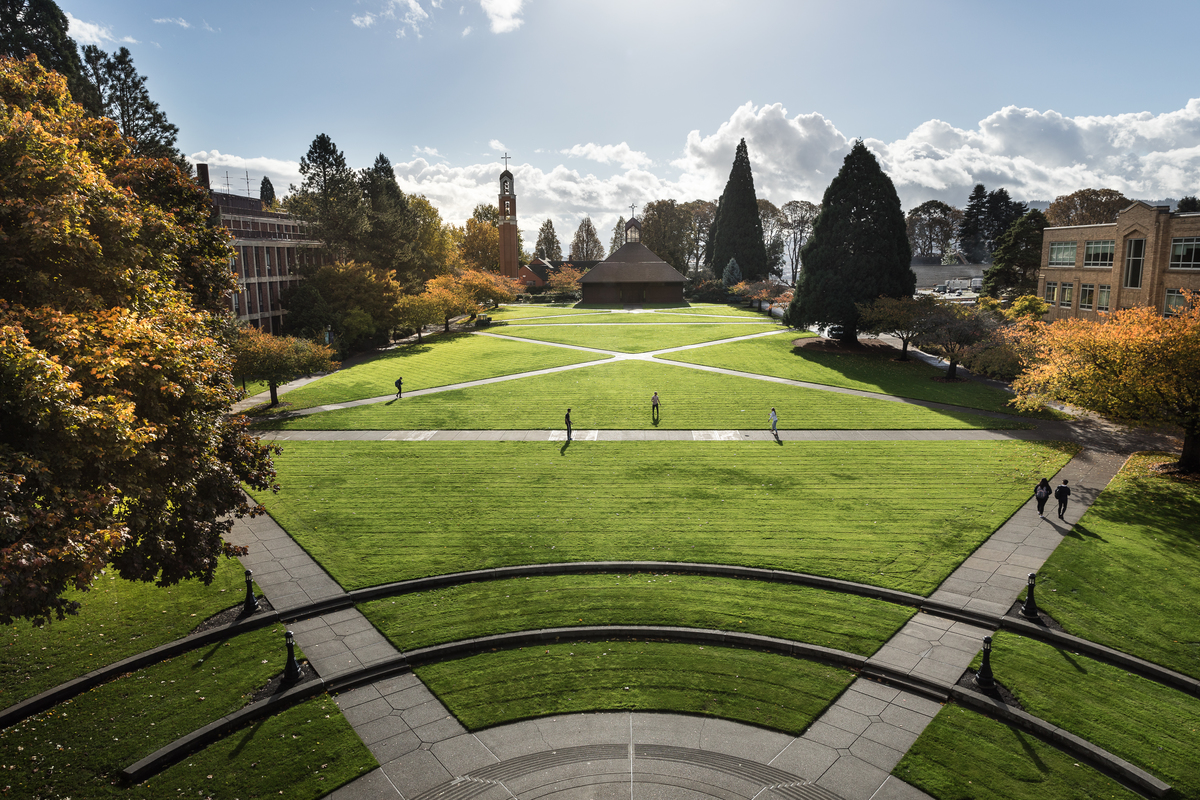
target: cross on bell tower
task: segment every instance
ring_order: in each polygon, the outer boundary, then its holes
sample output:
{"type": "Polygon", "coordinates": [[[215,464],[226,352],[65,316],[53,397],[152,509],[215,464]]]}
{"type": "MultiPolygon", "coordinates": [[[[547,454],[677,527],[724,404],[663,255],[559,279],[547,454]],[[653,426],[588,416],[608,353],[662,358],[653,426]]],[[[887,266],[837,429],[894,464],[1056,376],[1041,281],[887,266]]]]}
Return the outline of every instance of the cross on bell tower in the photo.
{"type": "Polygon", "coordinates": [[[513,175],[507,168],[507,163],[510,158],[505,151],[503,158],[506,166],[500,176],[500,191],[498,201],[499,218],[498,223],[500,243],[500,274],[513,279],[518,278],[519,261],[518,230],[516,212],[516,199],[513,175]]]}

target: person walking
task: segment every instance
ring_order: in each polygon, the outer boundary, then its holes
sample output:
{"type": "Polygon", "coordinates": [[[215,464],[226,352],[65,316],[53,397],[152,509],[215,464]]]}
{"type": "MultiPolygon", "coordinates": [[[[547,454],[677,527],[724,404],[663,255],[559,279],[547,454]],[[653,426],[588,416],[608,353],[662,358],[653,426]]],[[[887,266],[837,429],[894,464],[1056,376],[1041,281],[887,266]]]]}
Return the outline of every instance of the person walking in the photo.
{"type": "Polygon", "coordinates": [[[659,417],[659,412],[660,400],[657,392],[654,393],[651,400],[652,412],[652,420],[657,421],[659,417]]]}
{"type": "Polygon", "coordinates": [[[1061,485],[1054,490],[1054,495],[1058,502],[1058,518],[1065,521],[1064,516],[1071,491],[1068,485],[1068,480],[1064,479],[1061,485]]]}
{"type": "Polygon", "coordinates": [[[1034,495],[1037,505],[1037,510],[1039,518],[1044,518],[1044,509],[1046,504],[1052,493],[1052,488],[1046,478],[1042,478],[1035,488],[1034,495]]]}
{"type": "Polygon", "coordinates": [[[572,426],[570,413],[572,409],[568,408],[565,417],[565,422],[567,438],[568,442],[572,441],[572,426]]]}
{"type": "Polygon", "coordinates": [[[778,416],[775,408],[772,407],[769,415],[769,419],[771,426],[771,433],[778,438],[777,428],[778,416]]]}
{"type": "Polygon", "coordinates": [[[402,395],[402,377],[398,377],[394,384],[397,390],[396,395],[397,399],[400,399],[402,395]]]}

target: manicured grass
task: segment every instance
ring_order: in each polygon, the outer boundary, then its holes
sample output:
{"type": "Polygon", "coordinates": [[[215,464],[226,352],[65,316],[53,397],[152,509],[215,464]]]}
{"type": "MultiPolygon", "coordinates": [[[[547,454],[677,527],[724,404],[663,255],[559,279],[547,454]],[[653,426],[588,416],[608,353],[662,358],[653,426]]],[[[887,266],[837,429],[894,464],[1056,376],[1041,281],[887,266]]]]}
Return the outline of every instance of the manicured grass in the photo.
{"type": "Polygon", "coordinates": [[[526,305],[514,304],[483,312],[494,320],[501,321],[506,321],[514,319],[536,318],[546,316],[558,316],[562,317],[578,315],[604,314],[609,312],[603,310],[574,308],[573,305],[557,304],[530,304],[526,305]]]}
{"type": "Polygon", "coordinates": [[[358,607],[397,648],[405,650],[484,635],[541,628],[612,624],[681,626],[747,632],[825,646],[870,656],[914,614],[916,610],[873,599],[803,587],[734,579],[673,574],[626,573],[622,574],[549,576],[476,583],[370,601],[358,607]]]}
{"type": "Polygon", "coordinates": [[[605,326],[591,326],[507,325],[496,332],[524,339],[574,345],[626,353],[639,353],[748,335],[778,329],[778,325],[770,322],[759,325],[742,323],[719,325],[710,324],[680,325],[641,325],[634,323],[605,326]]]}
{"type": "Polygon", "coordinates": [[[243,383],[247,399],[269,391],[269,383],[265,381],[247,379],[244,382],[240,379],[236,379],[234,382],[236,388],[243,389],[243,383]]]}
{"type": "Polygon", "coordinates": [[[1153,774],[1175,787],[1178,797],[1195,798],[1200,796],[1200,699],[1072,652],[1002,631],[993,638],[992,666],[997,679],[1006,685],[1020,701],[1026,711],[1082,737],[1153,774]]]}
{"type": "Polygon", "coordinates": [[[761,320],[766,319],[774,319],[764,312],[740,305],[714,304],[706,304],[694,303],[688,308],[670,309],[668,313],[676,314],[730,316],[752,318],[761,320]]]}
{"type": "Polygon", "coordinates": [[[649,441],[636,443],[406,442],[291,442],[276,460],[282,491],[260,497],[277,521],[347,589],[429,575],[515,564],[602,560],[666,560],[754,565],[820,574],[927,594],[1026,500],[1035,476],[1057,472],[1076,447],[1028,442],[822,442],[799,444],[649,441]]]}
{"type": "Polygon", "coordinates": [[[423,344],[401,345],[374,358],[341,370],[288,393],[281,398],[292,408],[307,408],[326,404],[395,394],[395,379],[402,376],[405,392],[409,391],[602,359],[603,355],[470,334],[448,335],[430,336],[423,344]]]}
{"type": "MultiPolygon", "coordinates": [[[[112,785],[120,769],[180,737],[244,706],[251,694],[282,669],[286,660],[282,625],[244,634],[229,640],[126,675],[0,732],[0,764],[7,765],[0,780],[12,787],[13,797],[47,796],[88,798],[129,796],[112,785]]],[[[357,738],[344,726],[339,739],[327,743],[333,749],[346,751],[357,738]]],[[[295,745],[290,738],[271,744],[272,752],[289,752],[295,745]]],[[[239,788],[250,797],[254,785],[239,788]]],[[[150,791],[144,796],[164,796],[150,791]]]]}
{"type": "Polygon", "coordinates": [[[82,603],[80,613],[38,628],[26,622],[0,627],[0,707],[8,707],[70,679],[189,634],[203,620],[244,600],[244,570],[236,559],[221,559],[213,583],[207,587],[198,581],[186,581],[171,588],[160,588],[151,583],[128,582],[108,573],[98,578],[88,592],[71,592],[68,596],[82,603]]]}
{"type": "Polygon", "coordinates": [[[475,730],[513,721],[559,714],[595,711],[652,711],[685,713],[724,718],[798,734],[856,677],[843,668],[768,653],[717,647],[667,643],[611,641],[590,643],[580,642],[497,652],[420,667],[415,672],[468,729],[475,730]]]}
{"type": "Polygon", "coordinates": [[[975,381],[945,383],[935,380],[946,371],[913,359],[907,362],[894,361],[886,357],[871,355],[821,353],[791,346],[796,336],[779,336],[721,345],[658,356],[664,360],[701,364],[810,382],[1014,414],[1019,413],[1007,403],[1013,395],[975,381]]]}
{"type": "Polygon", "coordinates": [[[896,430],[993,429],[1021,427],[1020,421],[987,418],[967,412],[933,410],[913,405],[724,375],[653,361],[630,360],[609,362],[560,372],[293,418],[259,422],[260,428],[292,430],[547,430],[563,428],[566,409],[570,408],[575,429],[608,429],[725,430],[769,428],[768,414],[771,407],[778,408],[781,429],[867,429],[896,430]],[[658,424],[650,416],[650,396],[657,390],[662,402],[658,424]]]}
{"type": "Polygon", "coordinates": [[[336,788],[375,768],[378,764],[330,697],[326,695],[308,701],[232,734],[177,764],[123,796],[148,798],[183,797],[245,798],[275,796],[281,787],[285,787],[287,797],[302,800],[321,798],[336,788]]]}
{"type": "Polygon", "coordinates": [[[939,800],[1098,800],[1102,799],[1135,800],[1140,796],[1035,736],[954,704],[944,706],[891,773],[939,800]]]}
{"type": "Polygon", "coordinates": [[[1074,634],[1141,657],[1200,679],[1200,481],[1161,476],[1148,468],[1154,464],[1176,460],[1177,455],[1139,454],[1130,459],[1040,571],[1037,599],[1040,606],[1074,634]]]}
{"type": "Polygon", "coordinates": [[[779,325],[776,321],[761,315],[754,318],[737,317],[733,315],[715,316],[688,314],[678,314],[670,311],[648,312],[644,311],[636,312],[613,311],[594,315],[565,318],[546,317],[512,322],[512,326],[533,324],[550,325],[662,325],[697,325],[701,324],[712,325],[779,325]]]}

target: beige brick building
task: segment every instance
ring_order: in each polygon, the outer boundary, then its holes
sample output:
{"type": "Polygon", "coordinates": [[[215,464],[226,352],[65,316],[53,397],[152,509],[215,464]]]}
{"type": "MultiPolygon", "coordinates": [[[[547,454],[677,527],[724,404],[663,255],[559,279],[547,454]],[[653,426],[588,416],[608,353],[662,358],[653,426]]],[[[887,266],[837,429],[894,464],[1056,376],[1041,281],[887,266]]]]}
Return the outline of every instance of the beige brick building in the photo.
{"type": "Polygon", "coordinates": [[[1168,206],[1152,206],[1138,200],[1120,212],[1115,223],[1047,228],[1044,233],[1038,285],[1039,295],[1051,305],[1046,320],[1070,317],[1096,318],[1099,313],[1148,304],[1163,313],[1182,303],[1181,290],[1200,291],[1200,213],[1171,213],[1168,206]]]}

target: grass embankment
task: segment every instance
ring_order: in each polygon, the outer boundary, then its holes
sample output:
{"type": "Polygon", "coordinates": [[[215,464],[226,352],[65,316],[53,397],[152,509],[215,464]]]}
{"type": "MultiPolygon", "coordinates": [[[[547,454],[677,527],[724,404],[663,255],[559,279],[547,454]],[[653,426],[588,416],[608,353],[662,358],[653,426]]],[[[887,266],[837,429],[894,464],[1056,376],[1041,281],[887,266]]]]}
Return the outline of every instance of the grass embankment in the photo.
{"type": "Polygon", "coordinates": [[[189,634],[201,621],[244,600],[244,571],[238,560],[220,558],[213,583],[207,587],[198,581],[186,581],[169,588],[160,588],[151,583],[129,582],[110,574],[100,576],[87,592],[71,591],[67,596],[82,603],[80,614],[53,621],[40,629],[25,621],[0,628],[0,707],[8,707],[70,679],[189,634]]]}
{"type": "Polygon", "coordinates": [[[1131,458],[1040,570],[1037,597],[1039,606],[1062,624],[1067,631],[1200,679],[1200,481],[1164,476],[1150,470],[1151,465],[1177,459],[1177,455],[1140,454],[1131,458]]]}
{"type": "Polygon", "coordinates": [[[957,705],[944,706],[891,773],[939,800],[1108,800],[1137,800],[1138,795],[1037,737],[957,705]]]}
{"type": "Polygon", "coordinates": [[[513,325],[577,325],[584,326],[607,325],[770,325],[780,327],[777,322],[762,315],[751,317],[732,315],[714,315],[680,314],[670,311],[644,312],[619,312],[615,311],[582,317],[560,318],[545,317],[519,322],[513,320],[513,325]]]}
{"type": "Polygon", "coordinates": [[[617,361],[542,375],[287,419],[261,422],[260,429],[295,430],[562,430],[566,409],[571,407],[574,429],[654,429],[675,430],[718,429],[767,429],[769,408],[778,409],[780,430],[824,429],[907,430],[994,429],[1022,427],[1019,421],[989,418],[963,411],[936,410],[881,399],[865,398],[753,379],[728,376],[664,363],[644,361],[617,361]],[[657,424],[651,415],[650,397],[657,390],[662,401],[657,424]]]}
{"type": "Polygon", "coordinates": [[[573,304],[534,304],[511,304],[483,312],[494,320],[499,321],[506,321],[518,318],[535,318],[545,316],[559,316],[564,317],[578,315],[608,313],[593,309],[576,309],[573,304]]]}
{"type": "Polygon", "coordinates": [[[515,564],[602,560],[669,560],[752,565],[813,573],[927,594],[1026,500],[1037,475],[1055,473],[1077,449],[1073,446],[1025,442],[819,442],[799,444],[652,441],[639,443],[387,442],[292,442],[276,460],[282,490],[276,495],[257,494],[276,520],[348,590],[427,575],[515,564]]]}
{"type": "Polygon", "coordinates": [[[775,319],[765,312],[739,305],[717,304],[705,304],[693,303],[689,308],[676,308],[662,311],[664,313],[694,315],[709,315],[721,317],[739,317],[766,320],[775,319]]]}
{"type": "MultiPolygon", "coordinates": [[[[173,770],[173,779],[127,791],[112,785],[121,769],[186,734],[244,706],[250,695],[284,667],[286,659],[281,625],[257,631],[133,672],[0,732],[0,764],[5,765],[2,779],[18,797],[174,797],[178,782],[186,778],[189,794],[214,792],[222,782],[228,785],[229,776],[212,777],[234,760],[246,781],[235,784],[240,797],[260,796],[288,784],[290,796],[318,797],[375,765],[375,761],[328,699],[307,708],[329,718],[308,730],[301,724],[290,730],[279,721],[257,725],[233,737],[233,741],[191,757],[173,770]],[[262,755],[261,765],[238,750],[251,742],[262,755]],[[302,734],[310,746],[296,746],[302,734]]],[[[297,715],[289,715],[288,720],[295,725],[297,715]]]]}
{"type": "Polygon", "coordinates": [[[468,334],[438,335],[429,337],[423,344],[404,344],[287,393],[281,398],[289,408],[307,408],[327,404],[396,394],[394,381],[401,376],[405,392],[450,384],[603,359],[603,355],[468,334]]]}
{"type": "Polygon", "coordinates": [[[620,574],[548,576],[476,583],[382,599],[359,605],[363,612],[398,649],[405,650],[503,632],[584,625],[665,625],[737,631],[799,641],[870,656],[914,614],[916,610],[877,600],[805,587],[735,579],[671,574],[628,573],[620,574]]]}
{"type": "Polygon", "coordinates": [[[751,321],[744,323],[713,324],[709,323],[660,325],[625,323],[606,325],[588,325],[578,324],[557,326],[544,324],[506,325],[494,332],[523,339],[572,345],[624,353],[638,353],[750,335],[779,329],[778,324],[767,322],[759,324],[751,321]]]}
{"type": "Polygon", "coordinates": [[[1003,631],[994,637],[991,662],[996,678],[1012,691],[1026,711],[1087,740],[1136,765],[1172,785],[1179,797],[1200,798],[1200,749],[1195,745],[1200,738],[1200,699],[1070,651],[1003,631]]]}
{"type": "Polygon", "coordinates": [[[420,667],[415,672],[468,729],[474,730],[514,721],[557,714],[597,711],[661,711],[719,717],[798,734],[856,677],[851,671],[838,667],[756,651],[667,643],[613,641],[589,643],[579,642],[491,653],[420,667]]]}
{"type": "Polygon", "coordinates": [[[901,363],[886,355],[817,352],[804,348],[792,348],[794,337],[779,336],[708,347],[660,356],[664,360],[700,364],[804,381],[1006,413],[1017,414],[1017,410],[1008,404],[1011,394],[975,381],[947,383],[937,381],[946,371],[914,359],[901,363]]]}

